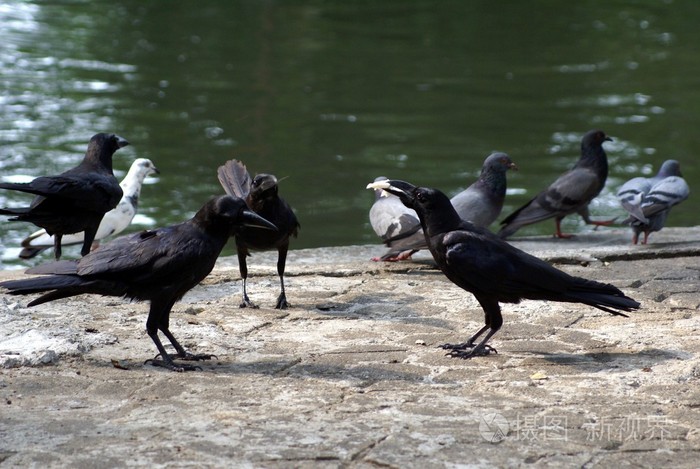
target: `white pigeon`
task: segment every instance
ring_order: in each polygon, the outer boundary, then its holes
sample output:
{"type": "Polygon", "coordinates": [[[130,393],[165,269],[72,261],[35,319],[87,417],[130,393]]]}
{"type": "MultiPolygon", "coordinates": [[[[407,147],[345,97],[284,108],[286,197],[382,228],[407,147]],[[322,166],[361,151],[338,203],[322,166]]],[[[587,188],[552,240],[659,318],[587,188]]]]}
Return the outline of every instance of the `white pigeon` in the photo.
{"type": "MultiPolygon", "coordinates": [[[[133,162],[128,172],[120,184],[123,192],[123,196],[117,206],[105,214],[96,233],[95,241],[120,233],[130,224],[136,213],[140,192],[144,178],[152,174],[160,174],[158,170],[151,160],[140,157],[133,162]]],[[[31,259],[44,250],[54,246],[53,236],[48,235],[44,229],[35,232],[23,240],[21,244],[23,248],[18,257],[24,259],[31,259]]],[[[63,235],[61,246],[83,244],[84,232],[63,235]]]]}
{"type": "Polygon", "coordinates": [[[640,232],[645,234],[642,243],[646,245],[651,232],[659,231],[663,228],[671,208],[689,197],[689,188],[682,176],[680,170],[680,164],[675,160],[667,160],[662,165],[657,175],[651,178],[634,178],[624,184],[619,190],[617,195],[622,206],[630,215],[624,222],[632,226],[634,232],[632,243],[637,245],[640,232]]]}

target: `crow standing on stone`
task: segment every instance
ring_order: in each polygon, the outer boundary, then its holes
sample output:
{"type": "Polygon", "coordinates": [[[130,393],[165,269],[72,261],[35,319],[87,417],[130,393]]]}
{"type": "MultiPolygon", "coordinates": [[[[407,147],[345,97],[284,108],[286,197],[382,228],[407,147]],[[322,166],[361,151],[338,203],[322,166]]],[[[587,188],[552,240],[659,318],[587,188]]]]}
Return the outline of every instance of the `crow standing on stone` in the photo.
{"type": "Polygon", "coordinates": [[[210,200],[188,221],[162,228],[144,231],[112,240],[78,260],[64,260],[38,266],[26,271],[30,274],[44,274],[40,277],[1,282],[0,287],[6,288],[9,294],[18,295],[45,293],[29,303],[29,307],[59,299],[84,294],[125,297],[150,302],[150,309],[146,325],[148,334],[157,347],[161,360],[149,360],[151,364],[175,371],[191,370],[197,368],[189,365],[176,365],[172,359],[195,360],[209,359],[212,355],[194,355],[185,351],[169,330],[169,316],[174,303],[209,274],[232,232],[247,226],[276,231],[274,226],[247,208],[243,200],[228,196],[219,196],[210,200]],[[177,353],[173,356],[167,353],[158,336],[158,330],[170,341],[177,353]]]}
{"type": "Polygon", "coordinates": [[[84,158],[78,166],[59,175],[39,177],[28,183],[0,183],[0,188],[30,193],[36,195],[29,207],[0,209],[0,215],[11,215],[10,221],[28,221],[45,230],[50,235],[54,235],[54,253],[56,260],[61,257],[61,236],[85,231],[85,236],[80,255],[88,254],[100,223],[105,213],[116,207],[123,194],[119,184],[113,173],[112,156],[119,149],[129,144],[126,140],[114,134],[98,133],[91,138],[84,158]]]}
{"type": "MultiPolygon", "coordinates": [[[[120,184],[123,192],[123,196],[117,206],[105,214],[100,223],[95,236],[95,243],[109,236],[115,236],[128,227],[136,214],[142,183],[148,175],[160,173],[151,160],[143,158],[138,158],[132,164],[127,174],[120,184]]],[[[23,259],[30,259],[54,245],[54,238],[43,229],[35,232],[23,240],[21,244],[23,248],[18,256],[23,259]]],[[[64,235],[61,242],[62,246],[82,244],[84,240],[84,232],[68,235],[64,235]]]]}
{"type": "Polygon", "coordinates": [[[612,140],[601,130],[592,130],[585,134],[581,143],[581,156],[573,168],[556,179],[549,187],[504,219],[501,223],[502,227],[498,234],[502,238],[509,237],[522,227],[551,218],[555,218],[556,230],[555,235],[560,238],[567,238],[573,235],[561,233],[560,222],[566,216],[573,213],[579,213],[586,223],[598,226],[608,226],[615,220],[599,221],[594,221],[590,219],[588,208],[589,203],[600,193],[604,186],[608,175],[608,167],[607,156],[602,146],[603,142],[612,140]]]}
{"type": "MultiPolygon", "coordinates": [[[[466,189],[451,198],[451,203],[461,218],[478,226],[487,227],[493,223],[500,214],[504,203],[507,188],[506,173],[509,169],[517,169],[517,167],[506,153],[496,152],[488,156],[483,163],[479,178],[466,189]]],[[[428,247],[422,230],[416,229],[413,234],[408,232],[404,235],[395,235],[385,241],[385,244],[391,248],[380,260],[403,260],[408,258],[417,251],[428,247]]],[[[401,226],[410,226],[410,223],[402,223],[401,226]]],[[[415,217],[415,224],[419,226],[419,221],[415,217]]]]}
{"type": "Polygon", "coordinates": [[[235,239],[240,273],[243,280],[243,301],[239,307],[257,307],[248,297],[246,288],[247,284],[247,258],[252,250],[262,251],[276,249],[278,253],[277,270],[280,280],[281,290],[276,303],[276,309],[286,309],[289,305],[286,299],[284,283],[284,276],[287,254],[291,235],[296,237],[300,226],[292,209],[287,202],[278,195],[278,179],[272,174],[257,174],[252,180],[243,162],[233,159],[218,168],[218,178],[226,193],[244,199],[250,209],[272,223],[277,227],[277,231],[264,230],[249,227],[238,230],[235,234],[235,239]]]}
{"type": "Polygon", "coordinates": [[[415,210],[419,217],[430,252],[441,271],[454,283],[474,295],[484,311],[486,324],[464,343],[442,345],[451,357],[468,358],[488,354],[495,350],[486,343],[500,328],[503,322],[499,302],[517,303],[524,299],[546,300],[586,304],[615,315],[627,316],[620,311],[628,312],[639,308],[640,303],[626,296],[617,288],[611,285],[572,276],[553,267],[547,263],[512,246],[488,230],[461,219],[447,197],[436,189],[418,188],[404,181],[390,180],[368,184],[368,188],[385,190],[399,196],[405,205],[415,210]],[[475,342],[487,331],[482,341],[475,342]]]}
{"type": "Polygon", "coordinates": [[[636,177],[626,182],[619,190],[617,195],[622,207],[631,215],[622,223],[631,225],[634,232],[632,243],[637,245],[640,232],[645,234],[641,244],[647,244],[648,238],[651,232],[660,231],[663,227],[672,207],[687,199],[689,195],[689,188],[682,176],[680,170],[680,164],[675,160],[667,160],[662,165],[657,175],[651,178],[636,177]]]}

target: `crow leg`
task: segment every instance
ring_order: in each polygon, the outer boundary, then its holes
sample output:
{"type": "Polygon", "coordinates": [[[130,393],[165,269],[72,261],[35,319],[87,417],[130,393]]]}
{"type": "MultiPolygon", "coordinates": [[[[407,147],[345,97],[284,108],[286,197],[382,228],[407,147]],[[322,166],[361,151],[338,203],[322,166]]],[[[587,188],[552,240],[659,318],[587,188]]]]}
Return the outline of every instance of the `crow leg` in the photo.
{"type": "Polygon", "coordinates": [[[55,260],[59,260],[62,254],[62,248],[61,244],[62,236],[61,234],[54,234],[54,252],[55,260]]]}
{"type": "Polygon", "coordinates": [[[177,352],[177,355],[170,357],[184,360],[193,361],[209,360],[213,358],[219,358],[212,354],[194,354],[187,352],[175,338],[169,330],[168,327],[161,326],[160,331],[166,336],[173,346],[177,352]]]}
{"type": "MultiPolygon", "coordinates": [[[[158,336],[158,330],[163,328],[167,331],[169,314],[175,300],[152,300],[146,327],[147,327],[147,332],[158,349],[159,353],[154,359],[148,360],[144,363],[178,372],[191,371],[202,368],[190,365],[177,365],[173,362],[172,357],[168,354],[158,336]],[[159,355],[162,359],[156,359],[159,355]]],[[[180,355],[181,352],[186,353],[169,332],[164,332],[180,355]]]]}
{"type": "Polygon", "coordinates": [[[485,325],[465,342],[454,344],[447,343],[439,346],[439,348],[450,350],[461,350],[470,349],[476,346],[475,342],[477,338],[481,336],[484,332],[490,329],[490,325],[485,325]]]}
{"type": "Polygon", "coordinates": [[[485,325],[465,343],[452,346],[441,346],[449,351],[446,355],[453,357],[467,359],[477,356],[483,356],[488,355],[492,352],[497,353],[496,349],[487,344],[493,335],[502,327],[503,321],[499,305],[497,300],[492,298],[484,298],[476,297],[483,309],[485,314],[485,325]],[[483,340],[476,345],[474,343],[478,337],[488,330],[489,331],[483,340]]]}
{"type": "Polygon", "coordinates": [[[97,229],[97,226],[93,228],[86,229],[84,233],[84,240],[81,251],[81,256],[87,255],[91,250],[92,244],[95,238],[97,229]]]}
{"type": "Polygon", "coordinates": [[[288,248],[288,243],[278,249],[278,256],[277,269],[280,280],[281,291],[277,299],[276,309],[286,309],[290,306],[286,299],[286,296],[284,282],[284,273],[286,264],[286,260],[288,248]]]}
{"type": "Polygon", "coordinates": [[[469,350],[464,349],[460,350],[450,350],[446,355],[454,358],[458,358],[467,359],[478,356],[487,356],[492,352],[497,353],[496,349],[487,344],[490,339],[498,330],[490,329],[489,332],[483,340],[477,345],[469,350]]]}
{"type": "Polygon", "coordinates": [[[248,254],[247,249],[243,249],[239,247],[237,250],[237,254],[239,263],[239,270],[242,278],[243,288],[243,302],[238,306],[241,308],[249,307],[252,308],[259,308],[249,298],[247,294],[247,262],[246,258],[248,254]]]}

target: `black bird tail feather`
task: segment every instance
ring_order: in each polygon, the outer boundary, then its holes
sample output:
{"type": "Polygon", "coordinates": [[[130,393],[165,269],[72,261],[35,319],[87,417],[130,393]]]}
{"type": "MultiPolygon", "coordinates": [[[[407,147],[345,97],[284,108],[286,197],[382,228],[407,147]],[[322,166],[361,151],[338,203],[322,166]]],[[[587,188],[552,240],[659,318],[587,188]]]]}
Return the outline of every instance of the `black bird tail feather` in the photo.
{"type": "Polygon", "coordinates": [[[113,296],[126,296],[126,285],[116,282],[84,279],[75,275],[51,275],[40,277],[0,282],[0,287],[7,289],[7,293],[13,295],[25,295],[37,293],[44,293],[43,295],[29,302],[27,306],[31,307],[54,300],[85,294],[97,294],[113,296]]]}
{"type": "Polygon", "coordinates": [[[564,301],[575,302],[580,302],[615,315],[626,317],[628,316],[620,311],[630,312],[639,308],[640,303],[624,294],[623,292],[613,285],[583,279],[579,279],[583,281],[565,293],[567,299],[564,301]]]}
{"type": "Polygon", "coordinates": [[[30,208],[25,207],[23,208],[0,208],[0,215],[20,216],[25,215],[30,212],[30,208]]]}
{"type": "Polygon", "coordinates": [[[234,159],[228,161],[223,165],[219,167],[217,172],[220,183],[227,194],[241,198],[245,200],[248,196],[250,192],[252,183],[250,175],[247,170],[245,165],[239,161],[234,159]]]}

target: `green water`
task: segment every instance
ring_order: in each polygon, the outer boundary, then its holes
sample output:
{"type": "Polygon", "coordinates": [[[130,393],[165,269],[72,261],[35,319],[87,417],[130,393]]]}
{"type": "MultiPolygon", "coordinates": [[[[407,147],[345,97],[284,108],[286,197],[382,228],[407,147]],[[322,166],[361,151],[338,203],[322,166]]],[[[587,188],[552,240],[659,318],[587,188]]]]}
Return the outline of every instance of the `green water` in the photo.
{"type": "MultiPolygon", "coordinates": [[[[215,169],[230,157],[244,160],[252,172],[269,172],[285,178],[280,192],[295,208],[303,228],[293,248],[377,243],[366,217],[373,198],[364,186],[379,174],[439,188],[451,194],[472,183],[485,156],[495,150],[508,152],[521,170],[509,175],[509,190],[504,215],[515,209],[575,162],[581,135],[591,128],[603,128],[615,141],[606,145],[611,169],[606,189],[591,207],[594,216],[621,215],[613,193],[626,178],[654,172],[664,159],[677,158],[692,189],[700,182],[697,128],[700,111],[700,3],[695,1],[314,1],[140,1],[0,2],[0,176],[60,173],[79,162],[90,136],[99,131],[117,132],[133,144],[115,154],[115,167],[122,176],[135,157],[151,158],[161,171],[159,179],[143,188],[138,228],[176,223],[190,216],[210,195],[221,193],[215,169]]],[[[14,265],[11,248],[35,228],[31,225],[0,222],[4,265],[14,265]]],[[[697,225],[700,221],[694,195],[671,213],[668,226],[697,225]]],[[[28,198],[1,190],[0,205],[17,205],[28,198]]],[[[521,234],[552,233],[552,221],[522,229],[521,234]]],[[[568,230],[590,229],[571,216],[563,226],[568,230]]]]}

